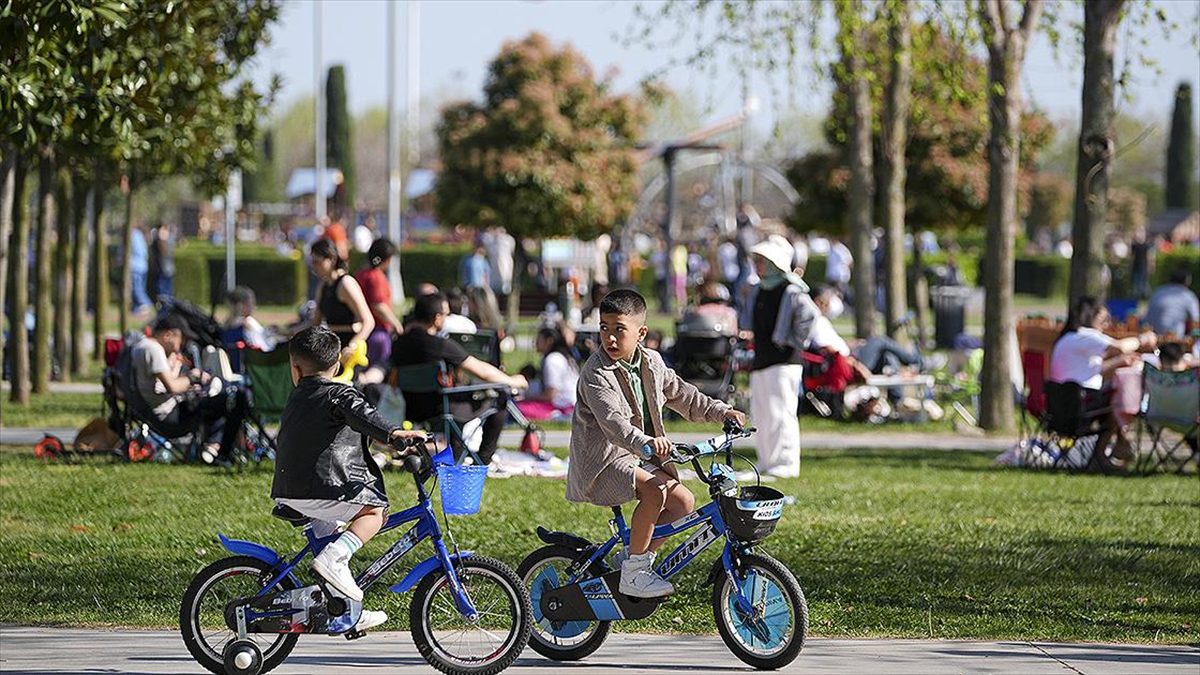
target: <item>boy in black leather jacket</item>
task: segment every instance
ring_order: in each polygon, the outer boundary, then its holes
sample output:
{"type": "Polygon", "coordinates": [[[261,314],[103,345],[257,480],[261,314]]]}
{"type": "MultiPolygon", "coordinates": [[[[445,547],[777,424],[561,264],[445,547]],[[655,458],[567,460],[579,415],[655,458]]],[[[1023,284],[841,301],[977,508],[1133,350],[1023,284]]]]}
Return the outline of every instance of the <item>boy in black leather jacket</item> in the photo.
{"type": "MultiPolygon", "coordinates": [[[[403,431],[381,416],[355,388],[330,380],[339,367],[340,338],[324,327],[312,327],[299,332],[288,343],[294,387],[282,415],[271,498],[313,519],[314,536],[328,536],[347,524],[345,532],[316,556],[312,568],[345,596],[361,602],[364,593],[357,585],[349,567],[350,557],[381,529],[387,504],[382,472],[369,454],[369,438],[382,442],[398,438],[421,438],[422,432],[403,431]]],[[[355,629],[362,631],[385,622],[387,617],[383,611],[363,611],[355,629]]]]}

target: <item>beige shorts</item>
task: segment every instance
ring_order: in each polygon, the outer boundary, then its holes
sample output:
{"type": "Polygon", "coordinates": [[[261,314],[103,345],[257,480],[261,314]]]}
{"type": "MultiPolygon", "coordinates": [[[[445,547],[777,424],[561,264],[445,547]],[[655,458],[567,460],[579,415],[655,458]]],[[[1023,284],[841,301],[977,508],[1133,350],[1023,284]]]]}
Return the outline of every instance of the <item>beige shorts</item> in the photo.
{"type": "Polygon", "coordinates": [[[318,537],[326,537],[343,528],[349,523],[365,508],[370,508],[369,505],[345,501],[325,499],[305,499],[277,498],[275,502],[289,507],[313,519],[312,527],[314,535],[318,537]]]}

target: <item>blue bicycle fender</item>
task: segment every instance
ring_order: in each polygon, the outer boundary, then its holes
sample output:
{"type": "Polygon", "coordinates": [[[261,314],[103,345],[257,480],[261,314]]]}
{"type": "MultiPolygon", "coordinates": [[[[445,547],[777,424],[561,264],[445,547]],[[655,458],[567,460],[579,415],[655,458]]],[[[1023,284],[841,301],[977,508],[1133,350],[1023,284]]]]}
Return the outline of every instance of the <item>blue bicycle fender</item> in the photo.
{"type": "MultiPolygon", "coordinates": [[[[431,572],[440,568],[441,563],[436,554],[426,559],[413,568],[405,577],[401,582],[390,587],[389,590],[395,593],[405,593],[415,586],[421,579],[431,572]]],[[[463,558],[468,558],[473,555],[473,551],[462,551],[461,555],[455,554],[451,554],[451,560],[457,560],[463,558]]]]}
{"type": "Polygon", "coordinates": [[[260,560],[274,567],[282,560],[279,554],[269,547],[256,543],[248,541],[227,538],[222,534],[218,534],[221,543],[225,549],[235,554],[244,555],[260,560]]]}

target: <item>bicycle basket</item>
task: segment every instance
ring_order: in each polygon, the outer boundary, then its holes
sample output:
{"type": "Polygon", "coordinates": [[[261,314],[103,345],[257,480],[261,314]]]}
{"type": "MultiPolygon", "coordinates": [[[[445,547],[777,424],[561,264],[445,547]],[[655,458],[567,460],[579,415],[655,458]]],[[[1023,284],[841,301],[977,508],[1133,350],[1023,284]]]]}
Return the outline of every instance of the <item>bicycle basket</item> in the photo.
{"type": "Polygon", "coordinates": [[[779,491],[769,487],[759,485],[742,487],[737,497],[719,496],[719,509],[728,529],[736,539],[749,543],[759,542],[771,535],[782,514],[784,495],[779,491]]]}
{"type": "Polygon", "coordinates": [[[448,515],[469,515],[477,513],[480,508],[485,479],[488,472],[488,466],[438,465],[436,469],[443,510],[448,515]]]}

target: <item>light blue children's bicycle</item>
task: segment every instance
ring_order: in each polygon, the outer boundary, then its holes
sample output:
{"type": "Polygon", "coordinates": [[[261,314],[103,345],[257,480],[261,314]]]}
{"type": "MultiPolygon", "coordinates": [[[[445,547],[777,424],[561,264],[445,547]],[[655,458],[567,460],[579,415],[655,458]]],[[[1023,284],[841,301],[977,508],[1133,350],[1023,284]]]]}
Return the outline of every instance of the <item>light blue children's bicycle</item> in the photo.
{"type": "MultiPolygon", "coordinates": [[[[772,533],[783,511],[784,494],[762,485],[739,487],[732,471],[732,443],[755,432],[726,421],[723,435],[692,446],[677,443],[669,461],[678,464],[691,464],[699,478],[708,486],[711,502],[679,520],[655,527],[654,538],[667,537],[696,527],[696,532],[662,558],[655,571],[669,580],[714,542],[724,539],[720,557],[713,562],[705,585],[712,585],[711,603],[717,628],[727,647],[743,662],[760,669],[778,669],[792,662],[802,649],[808,627],[807,604],[800,585],[786,565],[754,548],[772,533]]],[[[537,528],[538,536],[546,545],[527,556],[517,569],[531,596],[534,621],[530,644],[541,655],[560,661],[580,660],[598,649],[609,633],[612,621],[650,617],[668,598],[637,599],[619,593],[621,570],[611,569],[605,558],[619,545],[628,546],[630,532],[619,506],[613,507],[612,538],[597,544],[576,535],[537,528]]]]}
{"type": "MultiPolygon", "coordinates": [[[[423,451],[402,457],[405,468],[414,475],[418,504],[388,517],[380,534],[416,521],[396,542],[355,579],[366,592],[400,559],[424,539],[432,539],[434,554],[415,566],[390,592],[403,593],[415,588],[409,611],[410,630],[418,651],[434,668],[453,675],[494,675],[509,666],[525,648],[530,632],[529,598],[516,574],[505,563],[458,550],[452,536],[447,546],[424,484],[432,474],[438,476],[444,513],[460,516],[478,511],[486,468],[454,466],[450,449],[431,457],[423,451]]],[[[354,629],[362,610],[362,603],[342,596],[315,574],[311,583],[298,577],[301,560],[317,553],[341,534],[317,539],[309,526],[304,529],[308,544],[289,560],[265,545],[220,537],[221,544],[234,555],[214,562],[196,574],[185,592],[180,609],[181,634],[188,649],[197,662],[217,675],[257,675],[275,668],[291,653],[301,633],[360,638],[365,634],[354,629]]],[[[296,526],[306,526],[310,519],[287,507],[277,506],[272,513],[296,526]]]]}

